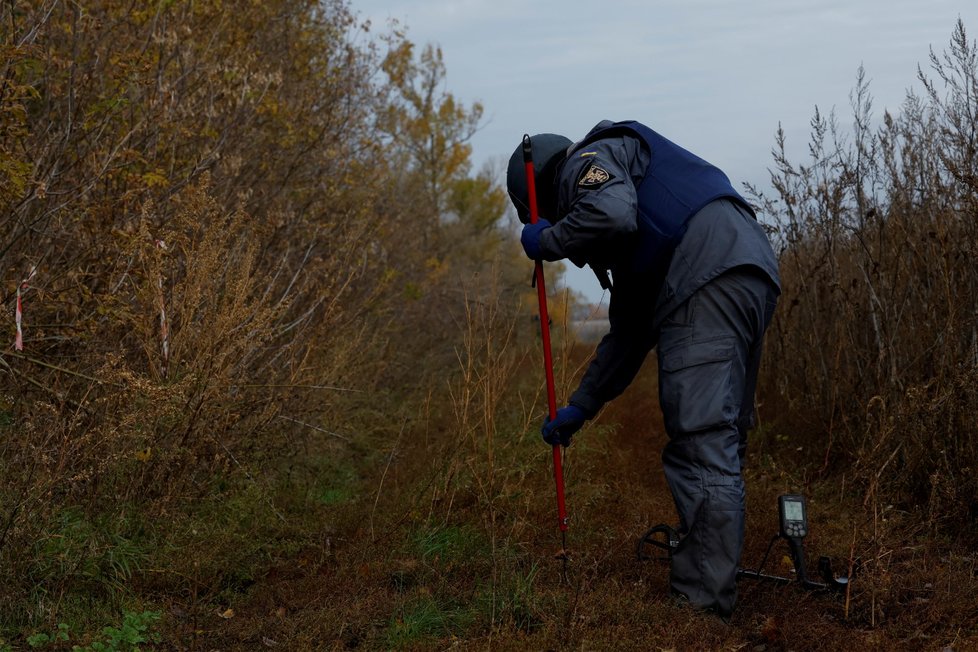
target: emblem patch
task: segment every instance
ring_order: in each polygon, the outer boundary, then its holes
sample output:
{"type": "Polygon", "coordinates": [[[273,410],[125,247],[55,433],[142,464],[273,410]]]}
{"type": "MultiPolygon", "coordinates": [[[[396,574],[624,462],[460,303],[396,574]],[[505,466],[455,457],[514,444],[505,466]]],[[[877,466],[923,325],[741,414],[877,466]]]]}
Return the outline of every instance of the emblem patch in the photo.
{"type": "Polygon", "coordinates": [[[579,179],[577,186],[581,188],[592,189],[600,187],[615,177],[604,169],[592,162],[585,170],[579,179]]]}

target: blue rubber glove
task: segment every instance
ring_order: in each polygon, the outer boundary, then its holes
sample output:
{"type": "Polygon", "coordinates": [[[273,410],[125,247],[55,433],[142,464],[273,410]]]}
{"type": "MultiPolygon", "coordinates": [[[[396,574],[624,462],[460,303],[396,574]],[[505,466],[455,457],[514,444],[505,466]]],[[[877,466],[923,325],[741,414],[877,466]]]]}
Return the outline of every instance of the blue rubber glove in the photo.
{"type": "Polygon", "coordinates": [[[534,224],[526,224],[523,228],[521,235],[521,243],[527,256],[532,260],[541,260],[540,239],[543,231],[552,226],[550,222],[542,218],[538,218],[538,221],[534,224]]]}
{"type": "Polygon", "coordinates": [[[587,418],[583,410],[575,405],[568,405],[558,410],[555,419],[546,421],[541,430],[544,441],[552,446],[559,444],[566,447],[571,444],[571,438],[583,425],[587,418]]]}

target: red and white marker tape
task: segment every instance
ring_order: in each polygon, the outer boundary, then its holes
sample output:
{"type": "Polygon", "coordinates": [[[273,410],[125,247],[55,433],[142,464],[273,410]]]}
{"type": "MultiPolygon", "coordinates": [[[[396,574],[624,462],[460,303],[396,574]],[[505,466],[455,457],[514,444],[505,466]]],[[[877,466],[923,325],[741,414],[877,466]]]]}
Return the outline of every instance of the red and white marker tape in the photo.
{"type": "MultiPolygon", "coordinates": [[[[162,368],[162,375],[166,379],[168,371],[169,349],[169,341],[168,322],[166,314],[164,294],[163,276],[161,272],[158,278],[158,301],[160,313],[160,326],[161,348],[163,361],[162,368]]],[[[166,245],[163,240],[155,239],[155,246],[162,251],[166,251],[166,245]]]]}
{"type": "Polygon", "coordinates": [[[29,283],[36,273],[37,267],[33,266],[27,277],[21,281],[17,288],[16,299],[15,319],[16,327],[15,348],[18,352],[23,350],[22,315],[23,311],[22,300],[22,296],[29,288],[29,283]]]}

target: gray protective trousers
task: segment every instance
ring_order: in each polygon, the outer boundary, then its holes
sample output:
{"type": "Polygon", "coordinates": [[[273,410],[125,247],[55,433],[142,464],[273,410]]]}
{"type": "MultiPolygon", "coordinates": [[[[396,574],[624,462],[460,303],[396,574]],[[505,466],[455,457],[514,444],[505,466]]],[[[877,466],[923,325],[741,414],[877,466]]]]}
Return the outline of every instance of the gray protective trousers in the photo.
{"type": "Polygon", "coordinates": [[[681,541],[673,556],[670,575],[671,590],[686,597],[693,605],[727,616],[732,612],[736,598],[736,574],[744,541],[745,488],[741,472],[746,446],[747,430],[753,426],[755,391],[763,337],[773,314],[779,292],[762,271],[749,267],[738,267],[724,273],[701,288],[663,320],[658,346],[660,404],[670,440],[662,453],[663,468],[679,514],[681,541]]]}

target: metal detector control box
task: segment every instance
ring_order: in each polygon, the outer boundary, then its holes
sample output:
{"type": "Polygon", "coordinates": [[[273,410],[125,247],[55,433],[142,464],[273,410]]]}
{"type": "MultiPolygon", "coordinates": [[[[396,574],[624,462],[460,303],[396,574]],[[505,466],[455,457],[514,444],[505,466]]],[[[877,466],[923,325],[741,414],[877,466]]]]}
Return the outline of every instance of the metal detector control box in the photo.
{"type": "Polygon", "coordinates": [[[783,495],[778,498],[781,536],[787,539],[801,539],[807,536],[808,530],[806,501],[803,495],[783,495]]]}

